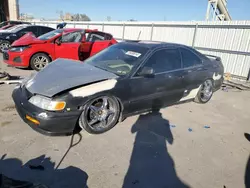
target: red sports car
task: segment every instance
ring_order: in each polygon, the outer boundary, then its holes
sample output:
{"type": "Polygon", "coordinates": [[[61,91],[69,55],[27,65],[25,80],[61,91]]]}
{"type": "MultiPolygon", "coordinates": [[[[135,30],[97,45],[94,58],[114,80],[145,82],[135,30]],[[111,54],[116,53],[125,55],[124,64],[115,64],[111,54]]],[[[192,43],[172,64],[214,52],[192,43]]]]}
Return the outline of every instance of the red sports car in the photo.
{"type": "Polygon", "coordinates": [[[10,65],[17,67],[30,67],[35,70],[39,71],[45,67],[48,63],[58,58],[62,58],[73,59],[82,61],[91,56],[108,47],[113,44],[118,43],[111,34],[106,33],[95,30],[75,28],[70,29],[68,28],[51,31],[37,38],[30,33],[27,34],[18,40],[15,41],[7,51],[4,51],[3,56],[4,62],[10,65]]]}

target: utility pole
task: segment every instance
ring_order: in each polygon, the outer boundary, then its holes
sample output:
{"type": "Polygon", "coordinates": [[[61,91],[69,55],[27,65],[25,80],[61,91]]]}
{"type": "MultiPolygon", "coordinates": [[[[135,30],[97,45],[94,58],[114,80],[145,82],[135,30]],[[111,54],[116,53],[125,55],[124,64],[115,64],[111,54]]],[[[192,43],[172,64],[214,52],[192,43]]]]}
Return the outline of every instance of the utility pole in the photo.
{"type": "Polygon", "coordinates": [[[227,4],[227,0],[208,0],[208,4],[206,14],[205,20],[208,21],[212,21],[219,20],[224,21],[224,20],[228,21],[232,20],[230,15],[228,11],[226,6],[227,4]]]}

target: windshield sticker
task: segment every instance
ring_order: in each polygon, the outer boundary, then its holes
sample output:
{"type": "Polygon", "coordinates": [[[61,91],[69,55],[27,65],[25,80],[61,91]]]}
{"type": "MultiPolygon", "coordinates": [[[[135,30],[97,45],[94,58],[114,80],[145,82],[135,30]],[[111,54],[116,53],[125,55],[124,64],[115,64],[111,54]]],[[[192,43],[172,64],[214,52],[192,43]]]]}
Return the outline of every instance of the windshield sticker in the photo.
{"type": "Polygon", "coordinates": [[[138,58],[139,56],[140,58],[141,53],[131,51],[127,51],[126,54],[127,55],[133,56],[138,58]]]}

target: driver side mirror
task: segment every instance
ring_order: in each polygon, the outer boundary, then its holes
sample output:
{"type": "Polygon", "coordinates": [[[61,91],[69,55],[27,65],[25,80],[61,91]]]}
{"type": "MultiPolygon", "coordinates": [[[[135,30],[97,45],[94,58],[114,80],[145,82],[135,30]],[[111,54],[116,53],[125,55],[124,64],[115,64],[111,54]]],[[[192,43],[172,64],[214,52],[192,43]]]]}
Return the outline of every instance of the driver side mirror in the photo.
{"type": "Polygon", "coordinates": [[[58,39],[55,40],[55,42],[58,46],[61,45],[61,41],[59,37],[58,39]]]}
{"type": "Polygon", "coordinates": [[[150,78],[154,77],[154,72],[153,68],[149,67],[143,67],[139,73],[137,74],[140,76],[149,77],[150,78]]]}

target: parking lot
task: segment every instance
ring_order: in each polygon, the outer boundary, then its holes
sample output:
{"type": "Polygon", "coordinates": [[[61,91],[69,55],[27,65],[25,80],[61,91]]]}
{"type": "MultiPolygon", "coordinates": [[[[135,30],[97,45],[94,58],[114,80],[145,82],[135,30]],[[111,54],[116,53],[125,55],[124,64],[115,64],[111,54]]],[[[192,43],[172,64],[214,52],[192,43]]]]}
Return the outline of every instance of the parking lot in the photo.
{"type": "MultiPolygon", "coordinates": [[[[2,157],[0,161],[0,170],[9,177],[43,183],[55,188],[64,186],[81,188],[85,185],[92,188],[141,187],[141,188],[164,187],[235,188],[245,187],[244,179],[246,167],[249,155],[250,144],[243,135],[250,132],[249,122],[250,92],[231,89],[216,92],[210,102],[206,104],[187,103],[166,108],[155,114],[144,114],[128,118],[106,133],[99,135],[90,135],[84,131],[73,137],[73,146],[69,148],[72,137],[50,137],[42,135],[34,131],[19,118],[11,98],[11,93],[15,85],[0,85],[0,153],[2,157]]],[[[3,70],[15,76],[23,76],[31,74],[31,70],[24,70],[3,66],[3,70]]]]}

